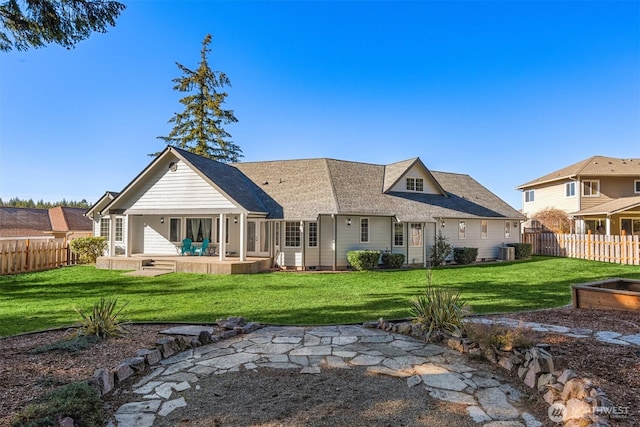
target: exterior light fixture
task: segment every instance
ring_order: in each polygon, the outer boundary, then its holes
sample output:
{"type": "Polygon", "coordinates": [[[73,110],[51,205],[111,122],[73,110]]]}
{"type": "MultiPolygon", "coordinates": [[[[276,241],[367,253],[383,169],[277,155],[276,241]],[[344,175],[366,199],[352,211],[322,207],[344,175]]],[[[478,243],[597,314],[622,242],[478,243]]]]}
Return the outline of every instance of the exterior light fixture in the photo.
{"type": "Polygon", "coordinates": [[[348,218],[346,222],[348,227],[349,226],[351,225],[351,218],[348,218]]]}
{"type": "Polygon", "coordinates": [[[441,223],[441,226],[444,227],[445,227],[445,223],[444,219],[441,223]]]}
{"type": "Polygon", "coordinates": [[[234,217],[234,223],[238,223],[238,218],[237,217],[238,216],[234,217]]]}
{"type": "Polygon", "coordinates": [[[163,224],[164,222],[164,217],[161,217],[160,219],[160,223],[163,224]]]}

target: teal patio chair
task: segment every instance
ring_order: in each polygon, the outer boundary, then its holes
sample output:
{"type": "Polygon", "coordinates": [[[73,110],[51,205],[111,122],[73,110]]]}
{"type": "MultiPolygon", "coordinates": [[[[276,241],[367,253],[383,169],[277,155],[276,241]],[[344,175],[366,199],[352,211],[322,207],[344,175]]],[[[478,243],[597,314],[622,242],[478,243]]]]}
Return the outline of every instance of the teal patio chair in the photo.
{"type": "Polygon", "coordinates": [[[193,253],[194,248],[192,245],[192,240],[187,238],[185,238],[184,240],[183,238],[180,254],[181,256],[188,255],[192,255],[193,253]]]}
{"type": "Polygon", "coordinates": [[[209,243],[209,239],[204,239],[202,243],[201,247],[194,247],[193,250],[193,254],[196,255],[201,256],[205,254],[206,254],[209,243]]]}

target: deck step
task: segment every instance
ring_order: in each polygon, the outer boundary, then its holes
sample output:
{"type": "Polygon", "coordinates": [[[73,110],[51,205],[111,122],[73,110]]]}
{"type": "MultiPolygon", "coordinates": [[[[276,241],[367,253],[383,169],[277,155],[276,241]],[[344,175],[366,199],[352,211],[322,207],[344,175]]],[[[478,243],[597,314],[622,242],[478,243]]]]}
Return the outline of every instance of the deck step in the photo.
{"type": "Polygon", "coordinates": [[[142,264],[141,270],[161,271],[174,272],[177,270],[175,261],[161,260],[163,261],[149,260],[145,260],[142,264]]]}

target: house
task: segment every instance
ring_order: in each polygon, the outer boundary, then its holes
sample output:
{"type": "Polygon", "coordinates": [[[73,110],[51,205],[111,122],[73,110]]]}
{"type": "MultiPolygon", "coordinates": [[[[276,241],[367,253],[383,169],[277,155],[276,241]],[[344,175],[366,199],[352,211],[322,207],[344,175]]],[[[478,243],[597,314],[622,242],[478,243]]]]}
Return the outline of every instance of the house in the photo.
{"type": "Polygon", "coordinates": [[[528,182],[517,187],[522,193],[523,212],[529,219],[524,226],[535,226],[536,213],[546,208],[555,208],[566,212],[574,221],[574,229],[575,233],[613,234],[640,235],[640,158],[621,159],[602,156],[594,156],[528,182]]]}
{"type": "Polygon", "coordinates": [[[85,209],[58,206],[49,209],[4,207],[0,207],[0,240],[48,239],[56,239],[66,241],[79,237],[87,237],[93,235],[93,226],[92,221],[84,216],[85,209]]]}
{"type": "Polygon", "coordinates": [[[442,232],[452,246],[479,247],[479,258],[496,259],[501,245],[519,242],[519,223],[525,217],[468,175],[430,171],[418,157],[385,166],[323,158],[226,164],[214,161],[174,147],[168,147],[157,157],[119,193],[108,193],[85,213],[94,220],[94,233],[109,238],[108,253],[125,257],[178,255],[181,241],[186,237],[197,243],[210,238],[218,261],[234,258],[243,261],[249,257],[265,257],[282,267],[298,269],[342,269],[348,267],[347,252],[358,248],[404,253],[406,264],[426,266],[437,231],[442,232]]]}

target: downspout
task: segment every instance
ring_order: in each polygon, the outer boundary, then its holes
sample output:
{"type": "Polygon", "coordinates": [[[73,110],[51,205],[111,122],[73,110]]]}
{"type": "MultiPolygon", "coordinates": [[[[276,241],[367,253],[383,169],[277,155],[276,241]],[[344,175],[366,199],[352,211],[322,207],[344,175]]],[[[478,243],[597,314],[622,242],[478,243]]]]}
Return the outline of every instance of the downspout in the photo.
{"type": "Polygon", "coordinates": [[[111,214],[109,216],[110,221],[109,222],[109,254],[110,258],[115,256],[115,215],[111,214]]]}
{"type": "Polygon", "coordinates": [[[333,238],[332,249],[333,253],[332,260],[332,271],[336,271],[337,260],[336,253],[336,248],[337,240],[336,242],[337,228],[337,222],[336,217],[333,213],[331,216],[333,220],[333,238]]]}

